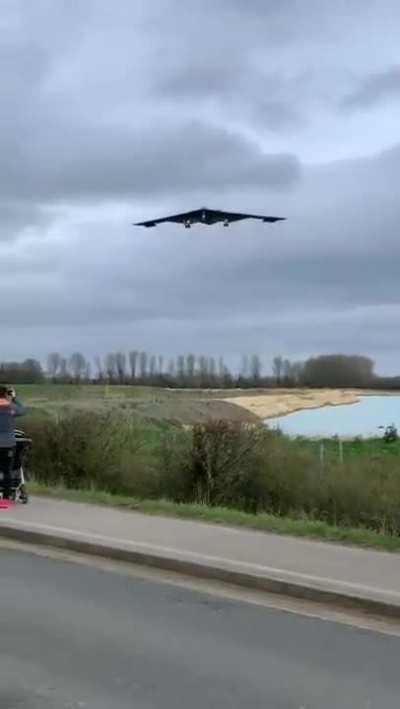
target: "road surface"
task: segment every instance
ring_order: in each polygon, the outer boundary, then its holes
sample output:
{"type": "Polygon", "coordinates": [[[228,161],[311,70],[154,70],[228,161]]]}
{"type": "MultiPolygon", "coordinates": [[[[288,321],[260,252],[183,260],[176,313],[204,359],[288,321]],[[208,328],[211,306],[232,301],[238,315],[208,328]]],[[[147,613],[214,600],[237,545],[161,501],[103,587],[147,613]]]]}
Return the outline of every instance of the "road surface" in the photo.
{"type": "Polygon", "coordinates": [[[2,548],[0,555],[0,709],[180,709],[301,709],[398,709],[400,692],[400,638],[227,599],[102,569],[2,548]]]}

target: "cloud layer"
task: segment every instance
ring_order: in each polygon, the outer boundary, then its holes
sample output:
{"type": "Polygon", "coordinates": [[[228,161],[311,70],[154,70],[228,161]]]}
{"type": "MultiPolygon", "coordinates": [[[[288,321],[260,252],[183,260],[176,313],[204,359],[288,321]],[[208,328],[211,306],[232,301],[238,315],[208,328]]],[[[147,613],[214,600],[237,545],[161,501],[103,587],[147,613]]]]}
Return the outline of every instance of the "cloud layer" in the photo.
{"type": "Polygon", "coordinates": [[[399,8],[396,2],[341,1],[322,8],[320,2],[258,2],[182,3],[160,0],[150,4],[92,0],[78,6],[64,0],[40,0],[31,4],[7,0],[0,23],[0,100],[4,128],[0,133],[0,256],[4,274],[0,282],[4,325],[11,333],[2,346],[2,357],[43,356],[55,347],[70,352],[79,348],[92,356],[110,349],[137,347],[170,354],[190,350],[223,355],[234,363],[244,351],[257,350],[268,359],[278,352],[295,358],[326,351],[362,352],[374,356],[381,371],[397,371],[399,297],[397,265],[400,256],[398,242],[400,145],[398,141],[400,82],[396,63],[399,8]],[[131,226],[134,221],[203,205],[282,215],[289,219],[277,225],[242,223],[227,229],[197,227],[188,232],[172,225],[145,232],[131,226]]]}

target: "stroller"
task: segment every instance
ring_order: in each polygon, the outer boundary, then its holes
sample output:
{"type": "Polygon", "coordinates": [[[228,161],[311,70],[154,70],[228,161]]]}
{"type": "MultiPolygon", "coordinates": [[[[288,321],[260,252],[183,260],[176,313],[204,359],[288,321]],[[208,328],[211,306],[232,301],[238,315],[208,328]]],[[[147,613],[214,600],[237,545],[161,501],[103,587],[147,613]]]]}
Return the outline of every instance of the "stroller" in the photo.
{"type": "Polygon", "coordinates": [[[15,449],[3,449],[3,454],[0,459],[0,500],[5,499],[14,502],[18,501],[24,504],[28,504],[29,498],[26,490],[24,470],[24,464],[27,453],[31,446],[32,440],[26,437],[24,431],[17,429],[15,431],[16,445],[15,449]]]}

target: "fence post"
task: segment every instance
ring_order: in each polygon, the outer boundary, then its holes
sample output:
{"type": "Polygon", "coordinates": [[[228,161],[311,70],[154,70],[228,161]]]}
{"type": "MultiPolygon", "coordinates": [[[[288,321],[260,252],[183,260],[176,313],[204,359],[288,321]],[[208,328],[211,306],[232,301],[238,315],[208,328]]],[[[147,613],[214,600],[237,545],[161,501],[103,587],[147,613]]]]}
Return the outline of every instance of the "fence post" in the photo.
{"type": "Polygon", "coordinates": [[[324,472],[325,458],[325,448],[324,443],[325,442],[321,441],[320,446],[320,474],[322,478],[322,476],[324,472]]]}
{"type": "Polygon", "coordinates": [[[339,458],[340,464],[343,464],[344,460],[343,442],[342,439],[339,439],[339,458]]]}

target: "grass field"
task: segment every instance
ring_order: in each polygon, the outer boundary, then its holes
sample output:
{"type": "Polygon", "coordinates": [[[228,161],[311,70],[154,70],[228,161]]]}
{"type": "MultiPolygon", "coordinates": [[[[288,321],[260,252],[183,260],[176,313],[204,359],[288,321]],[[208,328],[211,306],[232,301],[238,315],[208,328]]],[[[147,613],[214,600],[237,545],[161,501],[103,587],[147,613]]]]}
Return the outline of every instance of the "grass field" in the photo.
{"type": "Polygon", "coordinates": [[[49,383],[40,385],[23,385],[18,387],[18,395],[26,404],[33,414],[45,413],[56,414],[66,410],[89,411],[99,412],[106,411],[119,411],[135,418],[144,418],[150,420],[168,421],[175,424],[185,424],[190,425],[210,419],[220,419],[253,423],[259,422],[259,417],[233,402],[226,402],[220,399],[218,391],[186,390],[170,390],[158,388],[121,385],[104,386],[82,385],[62,385],[49,383]]]}
{"type": "Polygon", "coordinates": [[[27,385],[18,387],[18,395],[32,407],[57,411],[61,407],[73,407],[82,410],[90,408],[100,411],[105,409],[116,408],[125,409],[135,415],[151,419],[162,419],[181,424],[191,424],[211,419],[238,421],[246,423],[255,423],[269,417],[280,416],[294,411],[325,406],[355,403],[360,393],[354,391],[334,390],[278,389],[265,390],[261,389],[231,390],[172,389],[126,385],[69,385],[45,383],[40,385],[27,385]]]}
{"type": "MultiPolygon", "coordinates": [[[[152,387],[129,385],[104,385],[41,383],[43,384],[27,384],[18,386],[18,395],[30,400],[39,398],[53,400],[66,400],[86,398],[96,399],[107,398],[122,398],[146,400],[197,399],[222,399],[239,397],[245,395],[263,395],[268,394],[270,390],[256,389],[252,390],[224,389],[170,389],[163,387],[152,387]]],[[[281,390],[285,393],[290,393],[290,390],[281,390]]]]}

